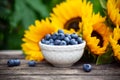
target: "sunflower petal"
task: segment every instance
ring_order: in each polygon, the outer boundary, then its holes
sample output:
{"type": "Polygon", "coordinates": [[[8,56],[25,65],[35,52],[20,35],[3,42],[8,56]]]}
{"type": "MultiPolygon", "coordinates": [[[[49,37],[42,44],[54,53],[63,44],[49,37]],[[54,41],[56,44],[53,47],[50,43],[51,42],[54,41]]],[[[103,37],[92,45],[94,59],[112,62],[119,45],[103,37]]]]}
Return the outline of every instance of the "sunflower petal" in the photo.
{"type": "Polygon", "coordinates": [[[58,28],[53,26],[50,22],[48,18],[45,19],[47,20],[42,20],[40,21],[36,20],[35,23],[35,25],[31,25],[29,26],[29,30],[26,30],[24,36],[25,37],[21,39],[25,42],[21,45],[23,51],[25,52],[26,58],[26,59],[30,60],[34,60],[39,61],[43,60],[43,58],[39,45],[39,41],[47,34],[51,33],[56,32],[56,31],[58,28]]]}

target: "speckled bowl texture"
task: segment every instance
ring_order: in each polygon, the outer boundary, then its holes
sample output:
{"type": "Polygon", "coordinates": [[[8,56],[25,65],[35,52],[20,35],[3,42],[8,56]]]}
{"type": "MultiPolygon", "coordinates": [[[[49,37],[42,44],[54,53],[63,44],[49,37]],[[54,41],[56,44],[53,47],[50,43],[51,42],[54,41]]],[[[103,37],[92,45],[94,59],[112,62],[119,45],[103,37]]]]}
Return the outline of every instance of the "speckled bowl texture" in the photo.
{"type": "Polygon", "coordinates": [[[75,45],[60,46],[52,45],[41,44],[43,43],[39,42],[39,44],[44,57],[48,62],[57,67],[70,67],[71,66],[79,60],[80,60],[81,56],[82,57],[86,43],[84,40],[83,43],[75,45]]]}

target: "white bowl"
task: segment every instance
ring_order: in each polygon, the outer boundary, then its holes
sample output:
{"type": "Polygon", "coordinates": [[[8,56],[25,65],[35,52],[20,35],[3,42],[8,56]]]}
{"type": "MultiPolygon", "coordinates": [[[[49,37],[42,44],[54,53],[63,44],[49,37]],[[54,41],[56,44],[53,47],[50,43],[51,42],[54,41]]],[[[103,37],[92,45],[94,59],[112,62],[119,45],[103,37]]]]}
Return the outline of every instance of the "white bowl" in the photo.
{"type": "Polygon", "coordinates": [[[71,66],[79,60],[80,60],[81,56],[82,57],[86,43],[84,40],[83,43],[76,45],[61,46],[51,45],[41,44],[43,43],[39,42],[40,47],[44,57],[47,61],[57,67],[67,67],[71,66]]]}

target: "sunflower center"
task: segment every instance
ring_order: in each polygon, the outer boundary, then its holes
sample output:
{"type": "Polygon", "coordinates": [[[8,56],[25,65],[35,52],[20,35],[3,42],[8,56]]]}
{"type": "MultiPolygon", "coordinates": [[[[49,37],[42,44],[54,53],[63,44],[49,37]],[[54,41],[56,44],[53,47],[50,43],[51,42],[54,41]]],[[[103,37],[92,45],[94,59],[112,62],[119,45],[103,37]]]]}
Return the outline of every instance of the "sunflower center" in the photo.
{"type": "Polygon", "coordinates": [[[120,45],[120,38],[117,43],[118,44],[120,45]]]}
{"type": "Polygon", "coordinates": [[[81,22],[83,20],[79,17],[75,17],[77,18],[73,18],[69,20],[65,23],[64,28],[68,30],[73,29],[76,31],[80,30],[79,29],[79,22],[81,22]]]}
{"type": "Polygon", "coordinates": [[[100,40],[100,42],[98,44],[98,46],[103,47],[103,38],[102,37],[98,32],[94,31],[93,31],[91,35],[91,37],[95,37],[93,36],[98,37],[96,38],[100,40]]]}

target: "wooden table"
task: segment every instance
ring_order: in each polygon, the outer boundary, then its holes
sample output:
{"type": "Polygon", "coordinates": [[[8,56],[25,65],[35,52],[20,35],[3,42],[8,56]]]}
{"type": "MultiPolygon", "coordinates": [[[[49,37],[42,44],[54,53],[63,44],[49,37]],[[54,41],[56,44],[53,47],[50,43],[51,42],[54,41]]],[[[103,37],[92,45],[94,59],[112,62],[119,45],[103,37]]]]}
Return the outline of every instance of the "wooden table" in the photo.
{"type": "Polygon", "coordinates": [[[78,62],[74,65],[72,67],[66,68],[60,68],[54,67],[50,64],[45,61],[37,63],[36,67],[28,67],[27,60],[25,60],[23,54],[22,56],[22,51],[18,50],[17,51],[15,50],[9,50],[11,51],[7,50],[9,51],[0,51],[0,80],[120,80],[120,65],[116,63],[112,64],[100,65],[91,64],[92,66],[92,71],[90,72],[84,72],[82,69],[82,65],[85,63],[78,62]],[[17,58],[21,60],[21,64],[20,66],[12,67],[8,67],[7,64],[8,59],[14,59],[12,58],[17,58]]]}

